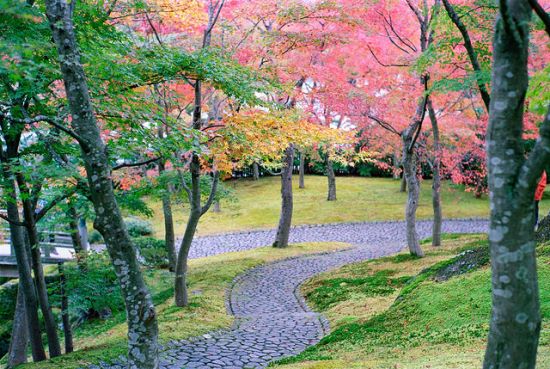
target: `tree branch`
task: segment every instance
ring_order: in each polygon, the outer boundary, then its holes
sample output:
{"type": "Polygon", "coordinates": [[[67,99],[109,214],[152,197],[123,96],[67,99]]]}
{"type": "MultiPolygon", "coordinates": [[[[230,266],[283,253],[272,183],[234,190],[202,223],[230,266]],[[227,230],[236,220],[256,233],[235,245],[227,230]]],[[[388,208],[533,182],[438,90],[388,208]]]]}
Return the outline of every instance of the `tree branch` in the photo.
{"type": "Polygon", "coordinates": [[[550,17],[548,14],[536,0],[528,0],[530,5],[535,12],[544,24],[547,33],[550,37],[550,17]]]}
{"type": "MultiPolygon", "coordinates": [[[[454,24],[460,32],[462,36],[464,41],[464,45],[467,51],[473,69],[475,73],[479,73],[482,71],[474,48],[470,38],[469,33],[466,27],[454,9],[451,3],[447,0],[442,0],[445,8],[449,17],[454,24]]],[[[490,95],[485,84],[481,83],[480,76],[476,76],[476,80],[478,88],[487,111],[489,113],[490,99],[490,95]]],[[[537,1],[533,0],[528,0],[531,1],[537,1]]]]}
{"type": "Polygon", "coordinates": [[[35,222],[37,222],[44,217],[47,213],[49,211],[54,207],[60,202],[76,193],[77,189],[77,187],[73,187],[68,191],[58,196],[52,200],[44,207],[37,213],[35,215],[35,222]]]}
{"type": "Polygon", "coordinates": [[[210,193],[206,203],[205,204],[201,209],[201,216],[205,214],[209,209],[214,201],[217,190],[217,188],[219,181],[219,172],[215,171],[212,185],[210,193]]]}
{"type": "Polygon", "coordinates": [[[1,213],[0,214],[0,218],[10,223],[11,224],[18,226],[24,227],[27,225],[24,222],[16,221],[9,219],[9,217],[1,213]]]}
{"type": "Polygon", "coordinates": [[[156,157],[158,158],[154,158],[139,162],[133,163],[124,163],[113,167],[112,170],[115,171],[124,168],[132,167],[136,167],[150,164],[151,163],[155,162],[161,159],[160,157],[156,157]]]}

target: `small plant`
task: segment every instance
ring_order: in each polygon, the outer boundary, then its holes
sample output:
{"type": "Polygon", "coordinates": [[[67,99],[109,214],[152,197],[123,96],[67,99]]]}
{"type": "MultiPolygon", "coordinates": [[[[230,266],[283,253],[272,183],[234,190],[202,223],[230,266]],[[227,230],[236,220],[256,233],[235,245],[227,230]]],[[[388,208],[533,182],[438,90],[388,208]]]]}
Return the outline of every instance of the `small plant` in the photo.
{"type": "Polygon", "coordinates": [[[145,265],[156,268],[167,268],[169,265],[168,255],[165,244],[165,241],[156,239],[151,237],[138,237],[133,240],[137,250],[138,250],[141,257],[141,262],[145,265]]]}
{"type": "Polygon", "coordinates": [[[97,230],[93,230],[89,233],[88,240],[90,244],[99,244],[104,243],[104,240],[101,234],[97,230]]]}
{"type": "Polygon", "coordinates": [[[133,218],[125,218],[125,222],[128,232],[131,237],[135,237],[150,236],[153,234],[153,228],[151,223],[147,221],[137,218],[131,217],[133,218]]]}

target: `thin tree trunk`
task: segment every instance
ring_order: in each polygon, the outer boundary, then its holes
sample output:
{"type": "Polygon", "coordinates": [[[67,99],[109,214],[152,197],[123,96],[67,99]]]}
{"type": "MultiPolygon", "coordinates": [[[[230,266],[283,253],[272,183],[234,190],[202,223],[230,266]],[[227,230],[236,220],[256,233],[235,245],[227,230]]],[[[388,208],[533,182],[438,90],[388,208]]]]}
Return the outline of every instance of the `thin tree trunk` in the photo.
{"type": "Polygon", "coordinates": [[[407,186],[406,177],[404,173],[404,171],[401,179],[400,188],[400,192],[405,193],[407,190],[407,186]]]}
{"type": "Polygon", "coordinates": [[[286,248],[288,244],[292,219],[293,209],[292,176],[294,157],[294,146],[292,143],[285,151],[284,164],[281,175],[281,189],[282,203],[279,223],[276,236],[275,242],[273,243],[273,247],[282,248],[286,248]]]}
{"type": "Polygon", "coordinates": [[[326,162],[326,167],[328,182],[328,193],[327,200],[330,201],[336,201],[336,181],[335,174],[333,168],[333,164],[328,154],[327,153],[326,162]]]}
{"type": "MultiPolygon", "coordinates": [[[[22,288],[25,299],[25,306],[26,318],[33,359],[36,362],[47,359],[42,340],[40,329],[40,321],[38,315],[38,300],[31,272],[31,263],[29,253],[26,246],[22,227],[10,223],[11,244],[13,245],[18,268],[19,280],[19,288],[22,288]]],[[[5,178],[3,189],[6,200],[7,218],[14,222],[20,222],[19,211],[15,199],[16,193],[14,180],[8,176],[9,170],[4,169],[3,177],[5,178]]]]}
{"type": "Polygon", "coordinates": [[[18,289],[16,305],[13,322],[11,339],[7,356],[7,369],[11,369],[20,364],[27,362],[27,348],[29,339],[25,307],[25,299],[22,286],[18,286],[18,289]]]}
{"type": "Polygon", "coordinates": [[[61,301],[61,308],[62,322],[64,334],[65,350],[65,354],[73,352],[73,339],[72,330],[70,322],[69,311],[69,305],[68,298],[66,290],[66,275],[65,277],[63,262],[58,264],[61,301]]]}
{"type": "Polygon", "coordinates": [[[22,202],[23,206],[24,219],[31,253],[32,265],[38,299],[43,317],[46,333],[48,340],[48,346],[50,357],[56,357],[62,355],[59,338],[57,331],[57,325],[54,318],[49,300],[47,288],[42,264],[39,237],[34,216],[35,213],[29,191],[22,173],[17,173],[16,176],[20,192],[24,198],[22,202]]]}
{"type": "Polygon", "coordinates": [[[90,188],[91,198],[96,214],[94,225],[103,236],[117,276],[119,280],[126,307],[128,327],[128,368],[157,369],[159,365],[157,340],[158,336],[158,329],[155,308],[150,294],[144,282],[136,255],[135,249],[129,236],[115,197],[111,177],[111,171],[105,145],[102,141],[90,98],[85,73],[81,63],[73,27],[71,9],[64,0],[46,0],[46,10],[59,56],[60,65],[72,118],[72,124],[80,145],[90,188]]]}
{"type": "Polygon", "coordinates": [[[305,174],[305,155],[303,151],[300,151],[299,173],[299,187],[300,189],[304,189],[305,187],[305,182],[304,178],[305,174]]]}
{"type": "Polygon", "coordinates": [[[429,100],[427,107],[432,127],[434,144],[433,180],[432,189],[432,203],[434,215],[432,233],[432,246],[441,246],[442,215],[442,210],[440,193],[441,185],[441,161],[440,138],[438,122],[431,100],[429,100]]]}
{"type": "MultiPolygon", "coordinates": [[[[400,177],[398,172],[396,169],[398,166],[399,161],[397,152],[394,152],[393,155],[393,164],[394,168],[393,173],[393,179],[398,180],[396,179],[400,179],[400,177]]],[[[404,192],[403,190],[402,192],[404,192]]]]}
{"type": "Polygon", "coordinates": [[[253,180],[255,181],[259,180],[260,176],[259,166],[257,162],[255,162],[252,164],[253,172],[253,180]]]}
{"type": "MultiPolygon", "coordinates": [[[[167,183],[166,185],[165,192],[162,197],[162,204],[164,221],[165,235],[165,246],[168,254],[169,264],[169,271],[175,271],[177,259],[176,255],[175,240],[175,233],[173,217],[172,205],[171,200],[172,186],[167,183]]],[[[159,174],[165,172],[165,163],[160,159],[158,166],[159,174]]]]}
{"type": "Polygon", "coordinates": [[[175,285],[175,302],[176,306],[183,307],[188,305],[187,281],[186,280],[188,268],[188,258],[193,239],[200,219],[209,209],[213,202],[216,193],[219,178],[217,173],[215,173],[209,197],[204,206],[201,206],[200,169],[200,159],[198,154],[194,153],[190,164],[191,182],[191,187],[189,190],[182,175],[182,181],[187,193],[190,205],[190,210],[189,217],[183,239],[182,239],[178,255],[176,270],[175,285]]]}
{"type": "Polygon", "coordinates": [[[213,205],[214,205],[213,210],[214,213],[221,213],[221,205],[219,200],[216,200],[213,205]]]}
{"type": "Polygon", "coordinates": [[[404,175],[408,188],[408,195],[405,214],[406,226],[407,244],[412,255],[423,257],[424,254],[420,246],[419,237],[416,228],[416,213],[418,206],[420,187],[419,181],[417,175],[416,155],[414,151],[409,149],[412,142],[412,135],[403,134],[403,161],[404,175]]]}
{"type": "Polygon", "coordinates": [[[78,219],[78,229],[82,247],[85,252],[89,251],[88,231],[87,228],[86,219],[82,217],[78,219]]]}
{"type": "Polygon", "coordinates": [[[188,306],[187,276],[188,268],[188,258],[193,239],[200,219],[200,211],[195,209],[190,212],[184,235],[180,247],[176,272],[175,285],[175,302],[176,306],[183,307],[188,306]]]}
{"type": "Polygon", "coordinates": [[[539,131],[540,137],[528,158],[524,159],[522,136],[523,130],[523,115],[528,84],[529,21],[531,16],[531,9],[527,0],[509,0],[500,2],[500,15],[497,19],[493,44],[493,58],[490,111],[487,144],[488,177],[491,209],[489,238],[492,275],[492,308],[488,340],[483,367],[487,369],[532,369],[536,367],[537,350],[541,326],[541,320],[534,234],[534,192],[540,176],[550,160],[550,106],[539,131]]]}
{"type": "Polygon", "coordinates": [[[69,220],[69,229],[74,250],[75,250],[77,263],[81,271],[85,271],[87,268],[87,264],[86,260],[87,256],[87,250],[83,246],[82,240],[80,234],[78,224],[78,217],[76,209],[68,200],[68,209],[67,213],[69,220]]]}

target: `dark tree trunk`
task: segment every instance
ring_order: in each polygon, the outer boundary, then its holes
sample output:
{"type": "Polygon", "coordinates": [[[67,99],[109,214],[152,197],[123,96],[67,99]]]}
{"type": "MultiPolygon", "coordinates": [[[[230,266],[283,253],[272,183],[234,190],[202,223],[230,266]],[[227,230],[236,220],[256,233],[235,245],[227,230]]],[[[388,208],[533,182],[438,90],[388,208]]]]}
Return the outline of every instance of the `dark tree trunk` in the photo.
{"type": "Polygon", "coordinates": [[[257,181],[258,179],[259,181],[260,175],[259,166],[257,162],[255,162],[252,164],[253,172],[253,180],[257,181]]]}
{"type": "Polygon", "coordinates": [[[29,339],[25,307],[25,300],[23,290],[19,285],[17,296],[16,305],[13,322],[11,339],[7,356],[7,369],[11,369],[20,364],[27,362],[27,348],[29,339]]]}
{"type": "Polygon", "coordinates": [[[535,189],[542,172],[550,160],[550,111],[547,112],[539,131],[540,137],[528,159],[524,159],[524,152],[522,139],[524,106],[528,83],[529,21],[532,13],[528,1],[518,0],[500,1],[500,15],[497,20],[493,44],[493,67],[487,147],[488,177],[491,207],[489,240],[491,256],[492,280],[492,308],[488,340],[483,367],[487,369],[496,368],[500,369],[535,368],[538,343],[541,326],[541,320],[534,234],[534,197],[535,189]]]}
{"type": "Polygon", "coordinates": [[[432,199],[432,203],[434,215],[432,233],[432,246],[441,246],[442,210],[440,194],[441,184],[441,161],[440,138],[438,122],[431,100],[429,100],[427,107],[432,127],[434,144],[434,158],[432,172],[433,170],[432,199]]]}
{"type": "MultiPolygon", "coordinates": [[[[31,261],[24,237],[24,228],[10,223],[11,245],[13,245],[18,268],[19,280],[19,288],[22,288],[25,299],[25,306],[26,318],[33,359],[34,362],[45,360],[46,355],[42,341],[40,329],[40,323],[38,315],[38,300],[31,272],[31,261]]],[[[4,171],[3,175],[5,179],[3,189],[6,200],[7,218],[14,222],[20,222],[19,213],[15,198],[16,194],[15,183],[9,176],[10,171],[4,167],[4,171]]]]}
{"type": "Polygon", "coordinates": [[[40,242],[34,215],[35,213],[34,209],[28,188],[22,173],[17,173],[16,177],[20,192],[23,198],[22,204],[23,204],[24,221],[28,238],[31,253],[31,257],[38,300],[44,320],[44,324],[48,341],[48,346],[50,357],[56,357],[61,355],[61,349],[58,335],[56,322],[51,309],[41,258],[40,242]]]}
{"type": "MultiPolygon", "coordinates": [[[[394,168],[397,168],[399,163],[398,155],[395,151],[393,154],[393,164],[394,168]]],[[[399,174],[397,170],[394,170],[393,173],[393,179],[398,180],[396,179],[400,179],[400,178],[399,174]]],[[[402,192],[404,192],[403,190],[402,192]]]]}
{"type": "Polygon", "coordinates": [[[299,172],[299,187],[300,189],[304,189],[305,187],[305,182],[304,178],[305,174],[305,155],[303,151],[300,152],[299,172]]]}
{"type": "Polygon", "coordinates": [[[182,239],[178,255],[176,270],[175,285],[175,302],[176,306],[183,307],[188,305],[187,279],[188,263],[188,258],[193,239],[200,219],[209,209],[213,202],[217,189],[219,174],[215,173],[209,197],[204,206],[201,206],[200,169],[200,159],[198,154],[194,153],[190,164],[191,182],[191,189],[185,184],[185,180],[182,175],[182,183],[186,189],[190,205],[190,212],[183,239],[182,239]]]}
{"type": "MultiPolygon", "coordinates": [[[[164,220],[165,236],[165,246],[168,254],[169,264],[169,270],[173,272],[175,271],[177,259],[176,255],[175,240],[175,234],[171,199],[172,187],[170,184],[166,184],[165,192],[162,197],[162,204],[164,220]]],[[[163,173],[165,170],[165,163],[161,160],[158,165],[159,173],[163,173]]]]}
{"type": "Polygon", "coordinates": [[[72,330],[69,317],[69,305],[68,298],[66,290],[66,276],[65,276],[63,263],[58,263],[59,277],[60,288],[61,302],[61,308],[62,322],[64,334],[65,350],[65,354],[73,352],[73,339],[72,330]]]}
{"type": "Polygon", "coordinates": [[[336,181],[335,174],[333,168],[333,164],[328,154],[327,153],[326,162],[326,168],[328,183],[328,193],[327,200],[330,201],[336,201],[336,181]]]}
{"type": "Polygon", "coordinates": [[[279,223],[276,236],[275,242],[273,243],[273,247],[284,248],[288,246],[293,210],[292,176],[294,157],[294,146],[292,143],[285,151],[284,164],[281,175],[281,189],[282,203],[279,223]]]}
{"type": "Polygon", "coordinates": [[[72,118],[72,125],[75,129],[81,149],[90,188],[91,198],[96,214],[94,226],[103,236],[117,276],[119,280],[126,307],[128,327],[128,368],[155,369],[159,366],[157,341],[158,333],[156,314],[151,296],[144,282],[136,255],[135,249],[129,236],[115,198],[111,177],[111,171],[105,145],[102,141],[89,94],[85,73],[81,63],[73,27],[71,9],[64,0],[46,0],[46,10],[59,56],[61,70],[72,118]]]}
{"type": "Polygon", "coordinates": [[[407,185],[406,178],[404,172],[403,172],[400,184],[400,192],[405,193],[407,190],[407,185]]]}

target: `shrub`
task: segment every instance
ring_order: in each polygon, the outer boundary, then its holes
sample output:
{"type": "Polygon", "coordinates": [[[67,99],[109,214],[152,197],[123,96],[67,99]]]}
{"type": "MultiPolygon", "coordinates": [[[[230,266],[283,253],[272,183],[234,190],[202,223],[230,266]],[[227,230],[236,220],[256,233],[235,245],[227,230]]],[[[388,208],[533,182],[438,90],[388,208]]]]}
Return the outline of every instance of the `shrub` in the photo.
{"type": "Polygon", "coordinates": [[[90,244],[95,244],[104,243],[104,241],[102,236],[97,230],[93,230],[89,233],[88,240],[90,244]]]}
{"type": "Polygon", "coordinates": [[[167,268],[169,265],[168,254],[166,248],[165,241],[156,239],[151,237],[138,237],[133,240],[136,247],[141,257],[141,262],[145,265],[157,268],[167,268]]]}
{"type": "MultiPolygon", "coordinates": [[[[109,315],[104,312],[114,312],[124,310],[124,302],[121,295],[118,281],[109,256],[107,252],[97,253],[88,253],[86,261],[87,265],[85,273],[78,267],[76,263],[65,263],[65,272],[67,283],[67,294],[69,298],[69,314],[72,320],[77,321],[77,325],[84,320],[95,317],[109,315]]],[[[55,283],[54,305],[59,305],[59,297],[58,283],[55,283]]]]}
{"type": "Polygon", "coordinates": [[[147,221],[137,218],[127,218],[124,220],[129,234],[132,237],[136,237],[149,236],[153,234],[153,228],[151,223],[147,221]]]}

